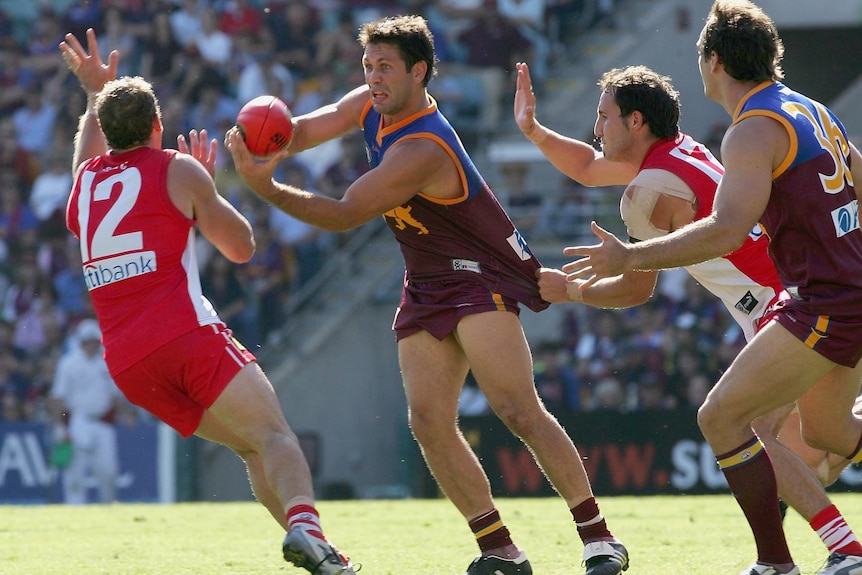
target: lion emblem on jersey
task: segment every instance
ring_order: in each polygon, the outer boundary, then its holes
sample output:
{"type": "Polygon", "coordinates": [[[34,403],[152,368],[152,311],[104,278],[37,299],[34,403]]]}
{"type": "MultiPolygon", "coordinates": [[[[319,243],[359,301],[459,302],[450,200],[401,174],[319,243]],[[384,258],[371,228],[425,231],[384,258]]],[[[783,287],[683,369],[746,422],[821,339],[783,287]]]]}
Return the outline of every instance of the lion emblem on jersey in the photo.
{"type": "Polygon", "coordinates": [[[412,207],[408,206],[399,206],[385,213],[384,216],[395,220],[394,226],[400,230],[405,230],[409,226],[418,230],[418,234],[423,235],[429,233],[427,228],[420,222],[411,215],[412,207]]]}

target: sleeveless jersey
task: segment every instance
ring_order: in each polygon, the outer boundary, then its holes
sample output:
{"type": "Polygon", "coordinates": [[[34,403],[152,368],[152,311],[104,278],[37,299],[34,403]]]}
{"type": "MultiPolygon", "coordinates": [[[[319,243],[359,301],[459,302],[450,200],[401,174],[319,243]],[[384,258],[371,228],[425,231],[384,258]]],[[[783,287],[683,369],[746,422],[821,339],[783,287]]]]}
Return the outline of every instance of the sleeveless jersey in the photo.
{"type": "MultiPolygon", "coordinates": [[[[758,322],[770,304],[776,302],[782,289],[778,274],[768,252],[768,241],[757,226],[738,250],[722,257],[685,267],[688,273],[724,303],[734,320],[740,325],[747,339],[751,339],[759,327],[758,322]]],[[[660,140],[650,148],[640,168],[639,175],[647,170],[664,170],[679,177],[690,189],[697,199],[697,210],[693,220],[703,219],[711,213],[718,183],[724,172],[723,167],[706,147],[681,132],[675,139],[660,140]]],[[[629,186],[638,186],[637,175],[629,186]]]]}
{"type": "Polygon", "coordinates": [[[67,205],[66,226],[80,241],[84,277],[102,332],[106,359],[112,375],[117,375],[155,350],[177,337],[201,326],[220,322],[215,310],[202,294],[195,252],[194,221],[184,216],[170,199],[167,188],[167,171],[176,151],[143,147],[121,153],[109,153],[84,162],[77,177],[67,205]]]}
{"type": "Polygon", "coordinates": [[[456,199],[438,199],[418,193],[406,203],[384,214],[385,220],[399,243],[406,267],[406,281],[418,282],[469,279],[480,283],[489,290],[512,298],[536,311],[544,310],[549,304],[540,298],[535,272],[541,266],[465,151],[455,131],[431,99],[432,106],[392,126],[382,126],[382,116],[374,110],[369,101],[362,114],[361,121],[372,169],[377,169],[386,151],[397,142],[407,139],[420,138],[432,140],[445,150],[457,168],[461,180],[462,194],[456,199]]]}
{"type": "Polygon", "coordinates": [[[734,124],[752,116],[764,116],[772,118],[784,126],[790,138],[790,149],[786,158],[772,174],[772,191],[761,223],[770,240],[770,252],[785,287],[804,312],[814,315],[833,315],[837,317],[860,317],[862,306],[862,234],[859,227],[858,202],[850,167],[851,160],[846,130],[835,115],[823,105],[791,90],[782,84],[769,82],[759,85],[743,98],[734,116],[734,124]]]}

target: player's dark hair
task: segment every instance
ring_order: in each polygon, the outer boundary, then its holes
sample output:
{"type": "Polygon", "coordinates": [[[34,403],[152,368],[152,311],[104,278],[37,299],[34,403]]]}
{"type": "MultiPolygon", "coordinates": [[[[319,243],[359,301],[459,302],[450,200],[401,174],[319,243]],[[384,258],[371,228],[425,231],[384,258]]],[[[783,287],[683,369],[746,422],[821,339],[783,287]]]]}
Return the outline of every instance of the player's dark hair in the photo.
{"type": "Polygon", "coordinates": [[[96,109],[100,126],[110,148],[118,150],[124,150],[147,144],[152,134],[155,119],[160,117],[160,108],[151,84],[140,77],[123,77],[106,83],[96,100],[96,109]]]}
{"type": "Polygon", "coordinates": [[[759,7],[746,0],[715,0],[707,19],[701,41],[700,51],[703,56],[708,56],[712,51],[716,53],[729,76],[736,80],[760,82],[782,80],[783,72],[780,63],[784,55],[784,47],[773,22],[759,7]]]}
{"type": "Polygon", "coordinates": [[[370,44],[390,44],[396,46],[405,62],[408,71],[418,62],[425,62],[427,66],[427,71],[423,80],[423,84],[426,88],[431,79],[436,73],[436,59],[434,43],[434,39],[426,21],[423,17],[415,15],[388,17],[364,24],[360,29],[358,40],[363,48],[370,44]]]}
{"type": "Polygon", "coordinates": [[[603,92],[611,93],[624,118],[636,111],[640,112],[653,134],[660,138],[674,138],[679,132],[680,105],[679,95],[672,85],[670,77],[660,75],[645,66],[631,66],[623,68],[615,68],[603,74],[598,83],[603,92]]]}

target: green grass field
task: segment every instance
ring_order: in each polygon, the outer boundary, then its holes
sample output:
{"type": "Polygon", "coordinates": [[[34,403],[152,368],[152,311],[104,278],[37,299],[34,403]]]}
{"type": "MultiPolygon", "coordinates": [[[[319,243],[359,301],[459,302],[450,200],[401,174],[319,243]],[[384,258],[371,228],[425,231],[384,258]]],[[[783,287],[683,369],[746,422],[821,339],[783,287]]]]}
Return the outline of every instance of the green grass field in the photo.
{"type": "MultiPolygon", "coordinates": [[[[283,562],[280,556],[281,531],[261,506],[253,502],[161,505],[59,506],[0,506],[0,575],[258,575],[307,573],[283,562]]],[[[600,505],[613,532],[629,547],[632,564],[626,575],[736,575],[754,561],[754,547],[748,526],[730,495],[719,496],[633,497],[600,498],[600,505]]],[[[464,521],[447,500],[429,500],[324,501],[319,504],[327,536],[362,566],[361,575],[461,575],[478,550],[464,521]]],[[[527,551],[536,575],[581,575],[581,545],[566,506],[558,499],[498,499],[498,506],[517,543],[527,551]]],[[[804,520],[791,511],[785,524],[792,552],[803,573],[813,575],[825,560],[825,549],[804,520]]],[[[832,497],[851,524],[862,534],[862,495],[840,494],[832,497]]]]}

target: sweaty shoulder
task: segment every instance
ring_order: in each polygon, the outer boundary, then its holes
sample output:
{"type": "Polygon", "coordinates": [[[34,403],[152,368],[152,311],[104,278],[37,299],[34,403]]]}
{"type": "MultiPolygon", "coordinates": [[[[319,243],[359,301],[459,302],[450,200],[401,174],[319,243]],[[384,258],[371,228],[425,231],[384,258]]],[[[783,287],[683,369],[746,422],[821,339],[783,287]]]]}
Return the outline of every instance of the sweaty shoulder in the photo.
{"type": "Polygon", "coordinates": [[[660,169],[646,169],[639,172],[625,190],[620,206],[621,216],[626,225],[629,236],[640,240],[644,240],[665,235],[670,232],[670,225],[660,227],[655,224],[654,212],[658,202],[663,195],[690,203],[695,203],[695,195],[685,182],[678,176],[666,170],[660,169]]]}
{"type": "Polygon", "coordinates": [[[195,198],[203,194],[210,194],[215,193],[214,181],[204,167],[194,158],[188,154],[176,153],[173,158],[168,168],[167,185],[168,193],[175,206],[187,217],[194,218],[194,204],[195,198]]]}
{"type": "Polygon", "coordinates": [[[418,135],[414,137],[408,136],[400,140],[390,148],[381,165],[393,172],[395,178],[398,174],[417,185],[420,194],[433,198],[445,200],[463,199],[467,196],[466,182],[454,152],[444,142],[428,137],[418,135]]]}
{"type": "Polygon", "coordinates": [[[725,164],[729,161],[736,159],[746,163],[755,163],[759,165],[764,162],[769,162],[774,173],[791,161],[791,135],[793,128],[785,118],[771,114],[755,112],[748,112],[738,119],[727,131],[722,142],[722,157],[728,156],[729,160],[725,160],[725,164]]]}

